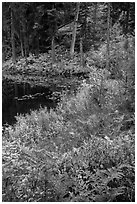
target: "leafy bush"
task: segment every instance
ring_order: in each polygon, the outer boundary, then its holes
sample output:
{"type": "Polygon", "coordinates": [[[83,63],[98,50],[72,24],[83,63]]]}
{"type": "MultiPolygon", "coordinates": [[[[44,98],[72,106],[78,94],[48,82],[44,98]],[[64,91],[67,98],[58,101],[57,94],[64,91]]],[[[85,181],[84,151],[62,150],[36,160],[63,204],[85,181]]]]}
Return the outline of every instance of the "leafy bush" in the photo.
{"type": "MultiPolygon", "coordinates": [[[[79,202],[85,201],[89,202],[90,201],[120,201],[125,198],[124,202],[125,201],[132,201],[134,194],[132,190],[129,190],[130,182],[132,183],[132,188],[134,189],[133,185],[134,181],[131,180],[134,178],[134,168],[132,163],[130,163],[134,157],[133,146],[131,148],[131,156],[129,159],[129,155],[125,150],[125,145],[123,147],[123,143],[125,144],[125,139],[123,138],[119,139],[119,141],[115,140],[111,143],[102,139],[93,136],[89,142],[84,144],[82,147],[73,150],[73,153],[64,160],[66,160],[65,165],[65,170],[70,169],[68,173],[73,178],[75,182],[73,184],[69,197],[71,201],[75,201],[79,202]],[[121,194],[121,200],[116,199],[121,194]]],[[[132,138],[129,143],[134,144],[132,138]]]]}
{"type": "MultiPolygon", "coordinates": [[[[134,64],[132,48],[132,40],[128,39],[130,45],[127,50],[123,50],[125,40],[122,36],[122,42],[117,42],[117,50],[119,47],[120,59],[116,59],[116,49],[111,49],[111,60],[114,62],[118,60],[121,65],[120,71],[123,77],[116,77],[112,80],[112,69],[109,70],[99,69],[94,62],[94,67],[87,61],[87,67],[90,72],[89,78],[83,81],[77,91],[77,93],[63,94],[61,100],[56,110],[51,110],[48,112],[46,108],[31,112],[31,114],[21,115],[17,117],[17,123],[13,126],[6,127],[3,132],[3,201],[14,202],[36,202],[61,201],[90,202],[115,202],[123,201],[135,202],[135,136],[134,123],[135,119],[134,110],[134,64]],[[128,53],[124,59],[123,51],[128,53]],[[127,71],[123,68],[128,64],[127,71]],[[127,81],[126,77],[130,71],[129,77],[127,81]]],[[[105,57],[104,48],[100,48],[100,53],[94,53],[94,60],[102,65],[105,61],[105,57]]],[[[60,66],[62,66],[62,72],[68,69],[69,64],[62,61],[59,65],[55,64],[55,68],[59,71],[60,66]]],[[[73,72],[73,68],[79,68],[77,55],[77,59],[76,63],[70,60],[70,72],[73,72]]],[[[39,60],[44,61],[43,56],[41,55],[39,60]]]]}
{"type": "Polygon", "coordinates": [[[3,135],[3,201],[15,202],[18,201],[45,201],[85,201],[89,202],[106,201],[134,201],[134,159],[134,130],[131,126],[123,128],[127,121],[134,121],[134,117],[125,113],[121,113],[117,110],[116,101],[113,106],[109,103],[114,100],[116,96],[121,97],[122,87],[118,85],[109,83],[103,74],[96,73],[95,81],[93,75],[89,80],[89,84],[84,80],[76,95],[70,96],[62,95],[62,100],[57,110],[48,112],[46,108],[38,111],[32,111],[30,115],[20,116],[17,117],[17,123],[12,127],[5,128],[3,135]],[[102,95],[105,99],[111,94],[111,100],[101,101],[100,106],[95,99],[101,99],[102,95]],[[103,90],[107,83],[107,91],[103,90]]]}
{"type": "MultiPolygon", "coordinates": [[[[111,78],[116,79],[121,79],[126,80],[126,77],[128,77],[128,81],[133,82],[135,74],[134,72],[135,68],[134,69],[135,61],[135,41],[134,37],[129,35],[129,36],[126,37],[122,35],[119,32],[119,36],[118,34],[114,39],[113,33],[112,36],[112,40],[110,40],[110,54],[109,59],[110,57],[109,66],[109,70],[111,74],[111,78]]],[[[92,48],[88,53],[87,56],[87,64],[90,66],[95,66],[100,69],[100,68],[103,69],[106,67],[107,53],[107,46],[105,42],[99,49],[99,50],[94,51],[92,48]]]]}
{"type": "Polygon", "coordinates": [[[3,167],[3,201],[70,201],[134,201],[134,135],[129,133],[126,135],[121,133],[118,137],[110,141],[94,136],[93,136],[79,148],[74,148],[70,151],[66,151],[63,155],[59,150],[52,152],[46,150],[46,147],[39,148],[35,145],[27,147],[25,143],[23,146],[19,139],[15,136],[14,140],[4,141],[3,148],[3,158],[4,162],[3,167]]]}

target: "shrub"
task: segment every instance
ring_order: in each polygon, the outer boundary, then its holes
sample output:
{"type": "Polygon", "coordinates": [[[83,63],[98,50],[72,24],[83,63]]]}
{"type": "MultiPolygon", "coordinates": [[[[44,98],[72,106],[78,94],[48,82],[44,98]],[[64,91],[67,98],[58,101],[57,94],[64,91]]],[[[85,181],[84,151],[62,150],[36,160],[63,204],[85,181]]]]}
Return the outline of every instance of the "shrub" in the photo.
{"type": "Polygon", "coordinates": [[[127,132],[127,135],[121,133],[117,138],[109,141],[109,140],[93,136],[81,146],[78,148],[74,148],[70,151],[66,151],[63,155],[59,150],[55,152],[50,152],[45,149],[47,148],[38,148],[38,146],[28,147],[19,143],[19,140],[15,136],[14,141],[10,140],[8,142],[4,140],[3,145],[3,158],[4,162],[3,167],[3,201],[53,201],[107,201],[134,201],[134,135],[127,132]]]}
{"type": "Polygon", "coordinates": [[[129,116],[125,117],[125,114],[119,114],[119,112],[107,112],[105,108],[105,102],[103,111],[98,105],[94,104],[93,99],[97,84],[93,88],[92,84],[84,83],[76,96],[71,97],[68,101],[65,95],[56,112],[52,110],[49,113],[45,108],[38,111],[32,111],[31,115],[17,116],[17,122],[13,127],[9,126],[3,133],[3,201],[36,201],[93,201],[134,201],[134,130],[128,129],[122,130],[121,128],[125,122],[129,119],[129,116]],[[97,107],[95,111],[93,107],[97,107]],[[91,101],[93,105],[91,107],[91,101]]]}
{"type": "MultiPolygon", "coordinates": [[[[51,110],[48,112],[46,108],[38,111],[33,111],[29,114],[17,116],[17,123],[13,126],[6,127],[3,133],[3,201],[14,202],[38,202],[59,201],[92,202],[105,201],[103,202],[135,201],[135,176],[134,165],[135,161],[134,148],[135,144],[134,115],[131,105],[134,106],[133,97],[134,99],[134,92],[130,93],[130,86],[125,79],[109,79],[110,71],[101,70],[90,66],[90,76],[88,80],[84,80],[81,85],[76,94],[69,95],[64,93],[60,103],[55,111],[51,110]]],[[[132,83],[132,89],[134,90],[134,86],[132,83]]]]}

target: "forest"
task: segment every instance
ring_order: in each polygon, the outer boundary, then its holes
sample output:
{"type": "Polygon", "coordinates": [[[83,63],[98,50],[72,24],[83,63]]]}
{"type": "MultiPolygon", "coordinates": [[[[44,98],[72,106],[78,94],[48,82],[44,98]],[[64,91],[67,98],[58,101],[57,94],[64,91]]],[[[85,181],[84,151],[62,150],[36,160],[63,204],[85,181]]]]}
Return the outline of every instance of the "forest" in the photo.
{"type": "Polygon", "coordinates": [[[135,2],[2,2],[2,9],[2,202],[135,202],[135,2]]]}

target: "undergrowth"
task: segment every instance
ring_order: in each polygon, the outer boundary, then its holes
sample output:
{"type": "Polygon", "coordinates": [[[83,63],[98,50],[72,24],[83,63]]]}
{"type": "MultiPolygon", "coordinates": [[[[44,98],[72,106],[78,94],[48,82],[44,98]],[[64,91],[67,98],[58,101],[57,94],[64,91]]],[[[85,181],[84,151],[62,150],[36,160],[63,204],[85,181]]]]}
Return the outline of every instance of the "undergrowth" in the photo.
{"type": "MultiPolygon", "coordinates": [[[[122,128],[129,120],[133,122],[135,118],[133,114],[121,113],[118,109],[118,102],[116,107],[111,105],[111,110],[108,111],[108,101],[103,103],[103,108],[93,99],[96,94],[99,98],[98,88],[90,85],[84,81],[76,96],[72,96],[67,100],[65,94],[62,98],[62,100],[57,110],[48,112],[46,108],[38,111],[33,111],[30,115],[18,116],[16,124],[5,129],[3,136],[3,201],[7,201],[11,202],[22,201],[75,201],[79,202],[86,201],[134,201],[134,123],[122,130],[122,128]]],[[[105,93],[106,96],[110,93],[105,93]]]]}
{"type": "MultiPolygon", "coordinates": [[[[50,201],[59,202],[129,202],[135,202],[135,134],[134,123],[135,119],[134,112],[134,84],[130,85],[134,78],[133,63],[129,63],[126,72],[131,71],[131,77],[127,80],[123,74],[121,78],[112,79],[112,70],[106,70],[95,67],[90,67],[90,75],[89,79],[83,81],[76,94],[63,94],[60,102],[56,110],[48,112],[46,108],[37,111],[33,111],[29,114],[17,116],[17,123],[13,126],[4,127],[3,136],[3,186],[2,190],[4,202],[46,202],[50,201]]],[[[123,60],[123,65],[121,68],[121,73],[124,73],[125,60],[123,60]]],[[[130,56],[128,62],[133,62],[130,56]]]]}

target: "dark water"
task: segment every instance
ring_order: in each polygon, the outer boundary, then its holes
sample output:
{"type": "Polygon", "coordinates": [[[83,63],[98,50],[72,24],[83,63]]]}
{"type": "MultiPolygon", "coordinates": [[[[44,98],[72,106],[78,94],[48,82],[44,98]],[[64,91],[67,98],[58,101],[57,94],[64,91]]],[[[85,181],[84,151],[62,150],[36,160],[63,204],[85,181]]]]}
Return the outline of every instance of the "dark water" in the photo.
{"type": "MultiPolygon", "coordinates": [[[[3,89],[3,96],[4,96],[7,96],[2,98],[2,105],[3,103],[2,110],[2,125],[4,126],[5,124],[12,125],[16,122],[16,118],[15,116],[22,114],[30,113],[33,110],[38,110],[42,107],[47,107],[47,111],[48,110],[55,108],[60,99],[60,95],[64,88],[64,84],[63,86],[59,86],[54,84],[49,86],[50,87],[39,86],[31,87],[30,84],[26,83],[19,83],[7,84],[7,81],[5,81],[5,86],[4,83],[2,87],[3,89]],[[4,90],[6,90],[5,95],[4,94],[4,90]],[[51,99],[52,95],[54,97],[51,99]],[[12,95],[9,98],[8,96],[12,95]]],[[[73,82],[70,87],[70,84],[65,91],[69,94],[70,94],[76,90],[77,90],[78,84],[78,80],[72,80],[73,82]]]]}
{"type": "Polygon", "coordinates": [[[51,108],[55,108],[57,104],[55,101],[49,99],[45,96],[41,96],[34,99],[24,100],[21,101],[13,100],[12,101],[8,106],[4,107],[2,107],[2,125],[8,124],[11,125],[13,125],[16,121],[15,115],[16,116],[20,114],[24,114],[29,113],[33,110],[37,110],[42,107],[42,108],[46,106],[48,111],[51,108]]]}

